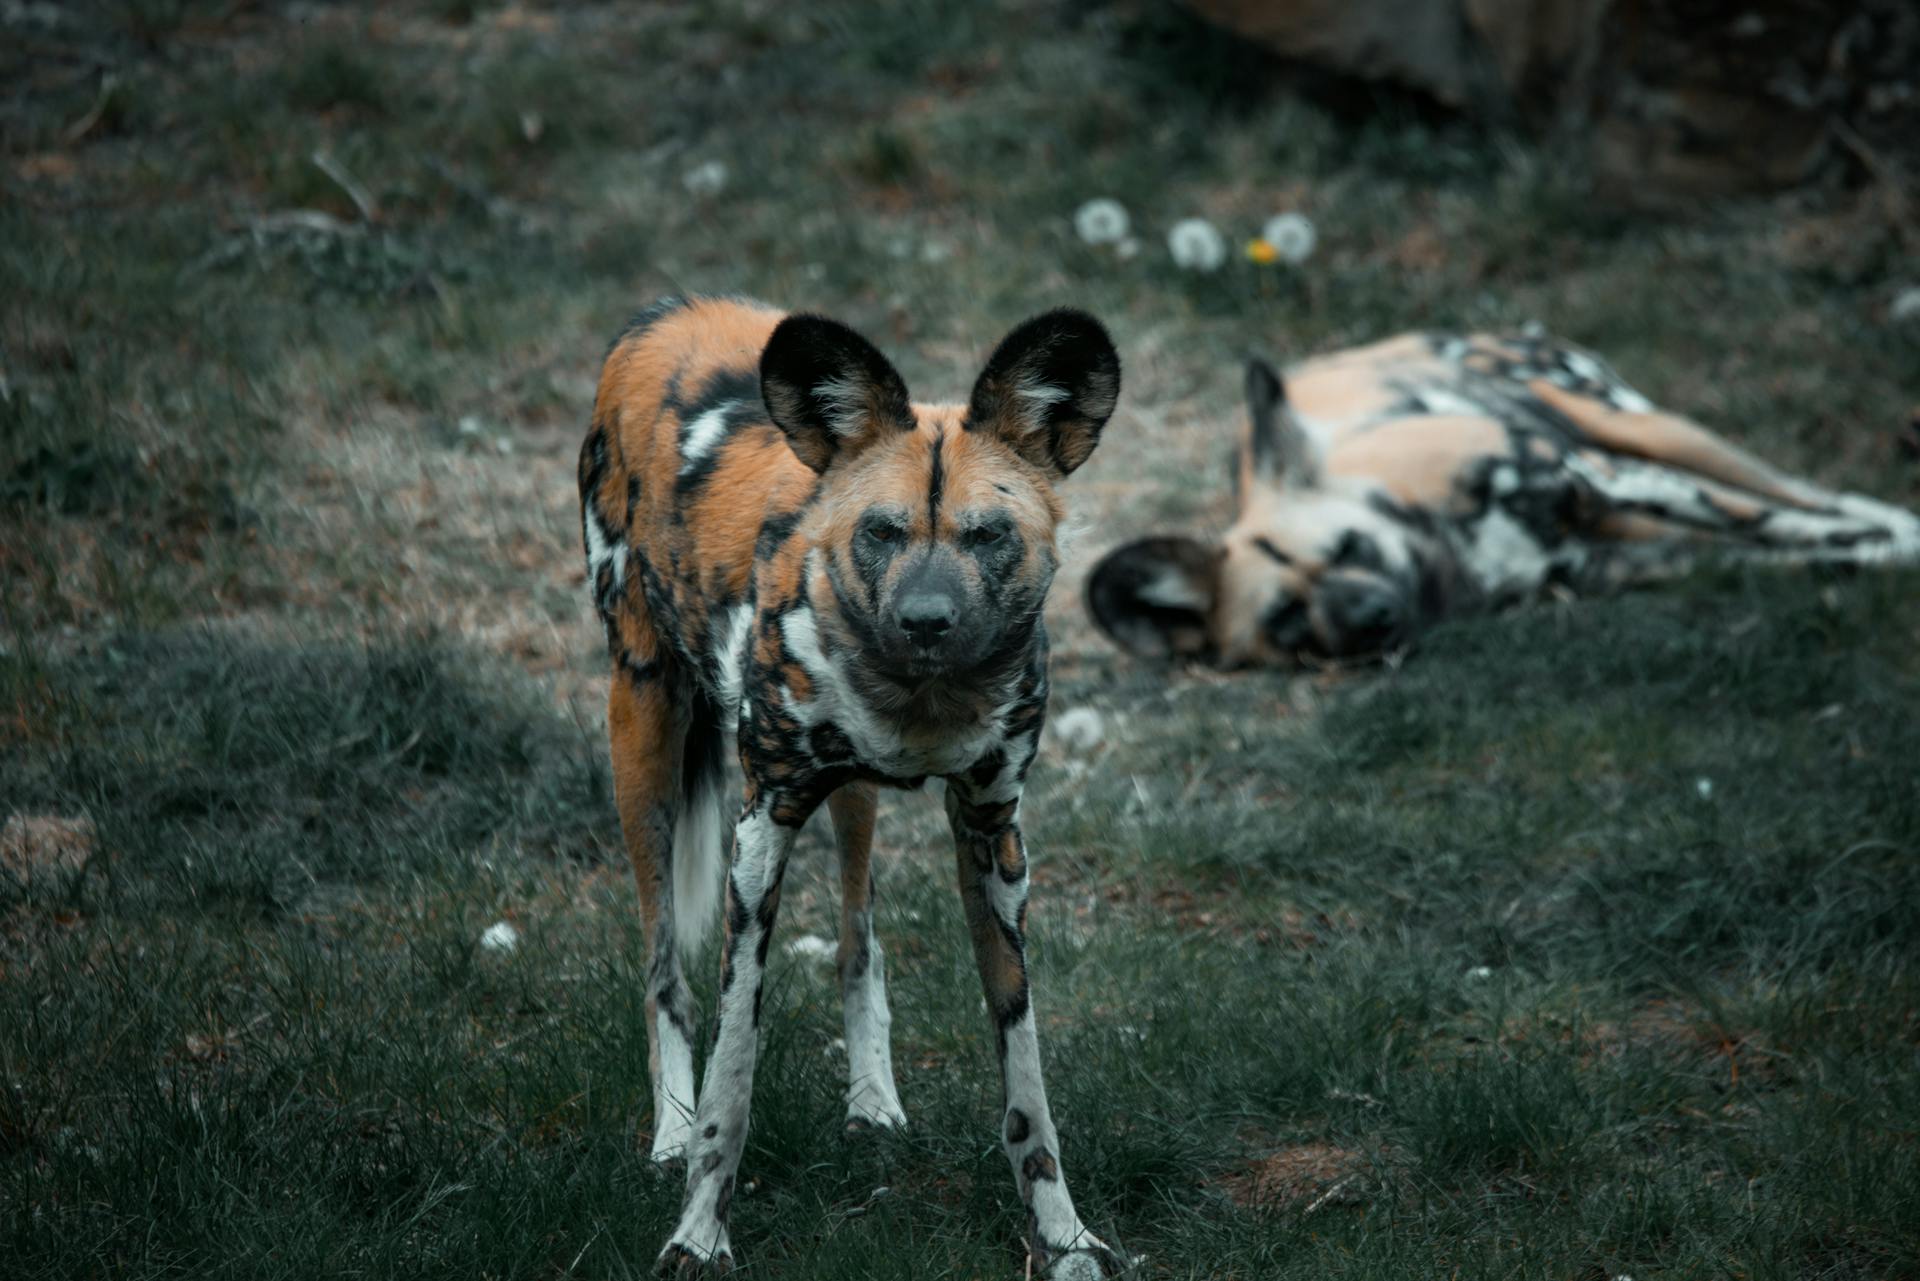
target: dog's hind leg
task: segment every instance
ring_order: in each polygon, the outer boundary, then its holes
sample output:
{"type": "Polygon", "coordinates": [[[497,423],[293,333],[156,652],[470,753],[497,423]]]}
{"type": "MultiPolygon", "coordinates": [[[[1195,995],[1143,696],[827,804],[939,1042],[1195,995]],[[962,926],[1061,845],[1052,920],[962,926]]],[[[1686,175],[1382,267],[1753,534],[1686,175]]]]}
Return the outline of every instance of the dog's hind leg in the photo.
{"type": "Polygon", "coordinates": [[[871,852],[878,791],[872,784],[851,783],[834,792],[828,802],[840,854],[841,914],[838,967],[843,992],[845,1039],[848,1060],[847,1125],[850,1130],[867,1127],[896,1128],[907,1123],[896,1089],[890,1045],[891,1018],[887,1000],[883,955],[873,927],[875,896],[871,852]]]}
{"type": "Polygon", "coordinates": [[[1818,507],[1830,497],[1818,487],[1786,473],[1690,419],[1652,407],[1593,356],[1585,357],[1625,394],[1638,399],[1643,407],[1622,410],[1597,398],[1540,381],[1529,384],[1529,391],[1564,416],[1595,446],[1622,457],[1633,458],[1749,493],[1781,506],[1818,507]]]}
{"type": "Polygon", "coordinates": [[[661,1271],[683,1271],[703,1265],[724,1273],[733,1265],[727,1222],[738,1166],[747,1133],[766,960],[788,857],[799,829],[818,802],[767,792],[750,783],[750,803],[736,825],[734,851],[728,871],[718,1027],[707,1065],[692,1137],[688,1147],[688,1182],[679,1222],[657,1262],[661,1271]]]}
{"type": "Polygon", "coordinates": [[[608,715],[615,796],[624,839],[637,882],[647,954],[646,1011],[654,1108],[653,1161],[663,1163],[682,1157],[690,1135],[696,1100],[692,1048],[693,1007],[676,944],[676,904],[675,834],[685,818],[683,779],[687,722],[681,692],[672,687],[670,670],[660,661],[641,658],[628,646],[615,661],[609,698],[608,715]]]}
{"type": "Polygon", "coordinates": [[[1920,560],[1920,516],[1861,495],[1823,492],[1819,505],[1784,504],[1671,467],[1622,457],[1599,457],[1575,453],[1565,459],[1566,470],[1583,483],[1605,511],[1598,526],[1619,540],[1656,540],[1680,533],[1709,538],[1725,550],[1756,559],[1843,564],[1910,563],[1920,560]]]}

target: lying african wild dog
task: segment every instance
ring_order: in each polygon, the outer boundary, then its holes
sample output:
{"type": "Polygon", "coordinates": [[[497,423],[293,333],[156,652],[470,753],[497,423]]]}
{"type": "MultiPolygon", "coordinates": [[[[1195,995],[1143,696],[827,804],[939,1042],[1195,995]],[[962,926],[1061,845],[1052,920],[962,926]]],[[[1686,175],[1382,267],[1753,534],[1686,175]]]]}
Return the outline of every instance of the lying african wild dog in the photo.
{"type": "Polygon", "coordinates": [[[1247,369],[1248,426],[1236,462],[1236,520],[1217,544],[1167,535],[1133,542],[1108,553],[1088,578],[1087,602],[1094,619],[1113,640],[1134,654],[1206,661],[1225,667],[1375,656],[1394,651],[1436,619],[1523,599],[1550,587],[1593,590],[1683,573],[1703,550],[1796,561],[1862,564],[1920,559],[1920,517],[1866,497],[1829,492],[1771,467],[1687,419],[1661,411],[1592,354],[1533,330],[1513,336],[1414,334],[1306,361],[1285,378],[1257,359],[1247,369]]]}
{"type": "Polygon", "coordinates": [[[1034,1255],[1083,1276],[1113,1271],[1119,1259],[1082,1226],[1066,1189],[1041,1074],[1022,943],[1029,883],[1017,809],[1047,700],[1047,640],[1040,611],[1056,565],[1057,481],[1087,460],[1118,397],[1119,360],[1102,326],[1083,313],[1058,309],[1021,324],[993,352],[964,406],[914,405],[900,376],[871,344],[841,323],[733,299],[667,299],[640,313],[609,351],[579,469],[589,581],[614,660],[608,719],[617,808],[637,880],[649,951],[647,1001],[655,1108],[653,1159],[689,1161],[683,1215],[659,1257],[662,1268],[732,1265],[727,1213],[746,1133],[765,960],[789,849],[810,813],[827,801],[840,853],[842,904],[839,968],[844,995],[848,1126],[901,1126],[869,861],[878,785],[917,788],[929,775],[943,777],[962,901],[997,1038],[1004,1097],[1000,1134],[1029,1214],[1034,1255]],[[717,912],[723,736],[734,730],[746,787],[727,870],[719,1024],[695,1108],[690,1000],[680,962],[717,912]]]}

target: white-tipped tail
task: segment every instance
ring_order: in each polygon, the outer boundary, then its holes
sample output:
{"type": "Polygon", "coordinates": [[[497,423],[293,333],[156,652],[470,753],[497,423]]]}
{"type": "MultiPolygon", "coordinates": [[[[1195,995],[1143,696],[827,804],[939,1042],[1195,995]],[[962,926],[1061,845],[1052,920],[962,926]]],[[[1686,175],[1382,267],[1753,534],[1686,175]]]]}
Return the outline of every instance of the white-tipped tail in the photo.
{"type": "Polygon", "coordinates": [[[691,958],[708,937],[721,910],[721,894],[725,866],[722,773],[700,779],[684,804],[675,826],[673,850],[673,929],[676,946],[683,961],[691,958]]]}

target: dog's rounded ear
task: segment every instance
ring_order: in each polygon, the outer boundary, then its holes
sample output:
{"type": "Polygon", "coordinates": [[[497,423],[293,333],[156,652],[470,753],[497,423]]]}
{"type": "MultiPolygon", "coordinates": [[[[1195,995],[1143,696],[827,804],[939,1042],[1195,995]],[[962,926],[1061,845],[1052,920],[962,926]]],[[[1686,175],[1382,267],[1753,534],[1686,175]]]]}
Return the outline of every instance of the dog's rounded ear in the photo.
{"type": "Polygon", "coordinates": [[[1075,470],[1090,456],[1118,399],[1121,363],[1109,337],[1097,319],[1076,309],[1057,309],[1024,322],[1005,337],[991,355],[971,394],[966,421],[966,429],[993,434],[1031,463],[1059,478],[1075,470]]]}
{"type": "Polygon", "coordinates": [[[1155,537],[1128,543],[1107,554],[1093,569],[1086,586],[1086,604],[1097,625],[1119,646],[1138,657],[1183,660],[1210,660],[1214,647],[1207,628],[1217,590],[1220,556],[1219,549],[1185,537],[1155,537]]]}
{"type": "Polygon", "coordinates": [[[800,314],[784,318],[769,337],[760,360],[761,392],[771,419],[785,434],[794,453],[815,472],[824,472],[838,457],[850,456],[890,432],[912,430],[915,423],[904,381],[887,359],[866,339],[844,324],[820,316],[800,314]]]}

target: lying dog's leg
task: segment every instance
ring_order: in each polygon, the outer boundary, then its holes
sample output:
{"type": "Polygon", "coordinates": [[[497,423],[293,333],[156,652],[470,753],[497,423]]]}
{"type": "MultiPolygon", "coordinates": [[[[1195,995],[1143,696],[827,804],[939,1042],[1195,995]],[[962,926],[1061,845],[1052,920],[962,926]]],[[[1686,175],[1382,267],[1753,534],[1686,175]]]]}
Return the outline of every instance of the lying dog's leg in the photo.
{"type": "Polygon", "coordinates": [[[828,799],[839,850],[842,907],[838,967],[843,992],[845,1041],[848,1060],[847,1125],[850,1130],[871,1126],[893,1129],[907,1122],[897,1094],[890,1047],[891,1016],[888,1008],[882,950],[873,929],[874,891],[870,857],[878,793],[872,784],[856,783],[843,786],[828,799]]]}
{"type": "Polygon", "coordinates": [[[1572,453],[1564,465],[1605,504],[1615,524],[1638,518],[1638,526],[1620,532],[1642,536],[1661,525],[1726,539],[1728,549],[1745,555],[1795,561],[1862,564],[1920,561],[1920,516],[1864,496],[1807,489],[1819,497],[1819,505],[1786,505],[1682,471],[1633,459],[1595,459],[1572,453]]]}
{"type": "Polygon", "coordinates": [[[733,1265],[726,1221],[748,1125],[764,970],[787,858],[808,809],[758,791],[736,825],[734,851],[728,874],[718,1027],[706,1070],[688,1156],[688,1184],[680,1220],[658,1261],[661,1270],[687,1270],[705,1263],[724,1273],[733,1265]]]}
{"type": "MultiPolygon", "coordinates": [[[[1529,384],[1529,391],[1573,423],[1592,442],[1618,457],[1640,459],[1673,472],[1685,473],[1786,506],[1819,506],[1826,497],[1818,488],[1785,473],[1689,419],[1651,407],[1621,410],[1596,397],[1561,388],[1543,380],[1529,384]]],[[[1580,353],[1619,395],[1644,406],[1645,400],[1594,356],[1580,353]]]]}
{"type": "Polygon", "coordinates": [[[1037,1268],[1050,1268],[1055,1278],[1112,1276],[1120,1270],[1122,1259],[1081,1224],[1066,1186],[1058,1140],[1047,1103],[1026,973],[1024,932],[1028,894],[1026,855],[1013,803],[975,803],[962,779],[948,780],[947,809],[956,847],[960,895],[995,1031],[1003,1083],[1002,1141],[1029,1217],[1030,1245],[1037,1268]]]}
{"type": "Polygon", "coordinates": [[[676,946],[673,855],[675,826],[680,820],[682,757],[687,725],[660,663],[640,659],[629,649],[615,662],[609,697],[608,716],[615,795],[625,844],[636,876],[647,951],[646,1009],[654,1106],[653,1161],[662,1164],[682,1157],[692,1129],[695,1098],[692,1046],[693,1007],[676,946]]]}

